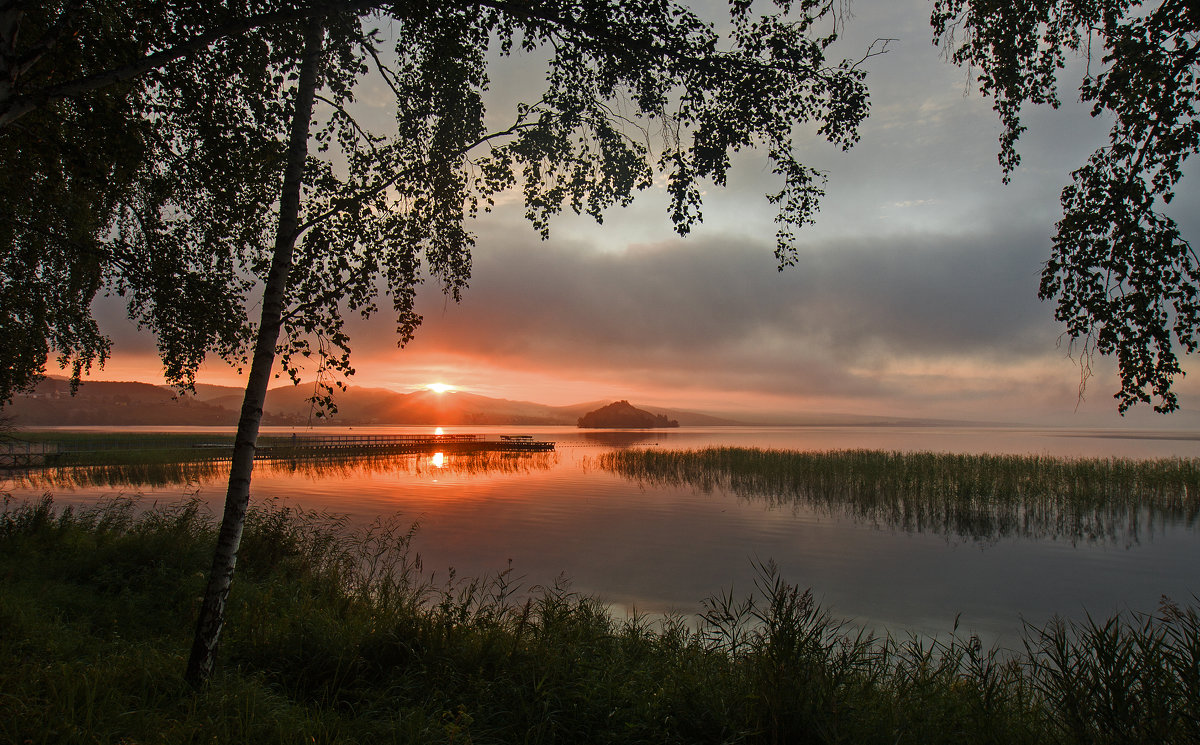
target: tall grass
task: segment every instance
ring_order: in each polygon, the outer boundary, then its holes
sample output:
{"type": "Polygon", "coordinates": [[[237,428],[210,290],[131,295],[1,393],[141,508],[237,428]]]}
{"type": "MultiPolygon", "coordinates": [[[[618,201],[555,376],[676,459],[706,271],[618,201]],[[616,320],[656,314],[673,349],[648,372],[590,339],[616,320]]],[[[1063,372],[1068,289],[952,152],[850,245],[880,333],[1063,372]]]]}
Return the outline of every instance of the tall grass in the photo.
{"type": "Polygon", "coordinates": [[[709,598],[699,626],[678,619],[614,618],[594,599],[574,594],[566,583],[523,589],[509,571],[485,578],[430,582],[412,545],[414,527],[400,520],[381,520],[368,529],[352,530],[336,516],[265,504],[253,510],[246,531],[220,667],[210,686],[196,693],[180,676],[214,533],[212,519],[194,502],[144,511],[127,499],[86,510],[57,509],[47,500],[32,504],[4,503],[0,529],[0,742],[558,743],[987,743],[1196,742],[1200,708],[1200,623],[1195,608],[1165,604],[1158,614],[1029,629],[1022,651],[984,650],[975,638],[933,642],[864,636],[816,606],[811,594],[785,582],[771,563],[761,564],[756,592],[744,598],[729,592],[709,598]]]}
{"type": "Polygon", "coordinates": [[[1095,541],[1136,541],[1145,529],[1166,523],[1196,526],[1200,520],[1200,459],[1059,458],[1035,455],[964,455],[924,452],[912,453],[859,450],[814,452],[722,447],[693,450],[627,449],[599,455],[597,465],[643,484],[685,486],[707,491],[717,489],[774,506],[803,505],[906,531],[927,532],[989,540],[1013,535],[1095,541]]]}
{"type": "MultiPolygon", "coordinates": [[[[548,470],[558,461],[556,452],[485,452],[447,453],[441,466],[432,465],[429,455],[363,455],[359,454],[329,455],[318,458],[276,458],[257,461],[254,470],[261,475],[297,475],[315,478],[340,478],[352,480],[368,476],[402,473],[420,476],[453,475],[517,474],[548,470]]],[[[194,484],[218,479],[229,474],[229,461],[197,461],[155,462],[53,467],[7,471],[7,481],[15,488],[50,489],[73,487],[165,486],[175,484],[194,484]]]]}

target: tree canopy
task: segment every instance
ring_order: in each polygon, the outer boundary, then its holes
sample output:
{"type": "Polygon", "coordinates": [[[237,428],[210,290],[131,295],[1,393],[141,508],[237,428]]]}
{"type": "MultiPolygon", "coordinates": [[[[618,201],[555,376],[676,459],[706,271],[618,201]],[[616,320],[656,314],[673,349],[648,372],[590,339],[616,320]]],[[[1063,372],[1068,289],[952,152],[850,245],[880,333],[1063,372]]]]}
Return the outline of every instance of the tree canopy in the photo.
{"type": "Polygon", "coordinates": [[[671,200],[669,217],[683,234],[700,218],[700,193],[706,181],[723,185],[733,151],[761,146],[780,177],[778,255],[781,264],[794,262],[793,229],[812,219],[822,192],[823,175],[797,160],[794,127],[811,121],[829,141],[848,148],[868,107],[862,72],[851,61],[829,62],[825,52],[837,34],[833,0],[782,3],[779,15],[756,15],[747,2],[731,3],[727,39],[687,8],[655,2],[456,2],[436,4],[247,2],[219,4],[64,3],[7,5],[0,13],[9,32],[18,6],[21,34],[7,33],[2,56],[11,83],[0,87],[0,154],[7,166],[1,188],[21,206],[3,218],[5,335],[26,342],[0,382],[0,401],[36,380],[50,351],[79,373],[106,356],[107,344],[88,308],[98,291],[127,295],[132,316],[156,335],[170,381],[186,386],[207,352],[245,363],[253,330],[245,311],[251,289],[262,282],[287,125],[287,89],[296,73],[296,23],[315,14],[330,19],[315,137],[319,147],[305,172],[305,208],[281,351],[286,365],[316,354],[325,370],[350,371],[341,312],[374,313],[376,288],[386,286],[402,343],[420,321],[411,310],[416,284],[429,272],[454,296],[467,282],[473,238],[464,221],[504,190],[520,190],[533,226],[545,235],[551,216],[565,208],[600,217],[663,174],[671,200]],[[488,64],[498,56],[549,49],[543,95],[515,106],[507,123],[489,130],[496,113],[484,111],[488,64]],[[353,117],[356,86],[369,75],[395,95],[394,131],[374,133],[353,117]]]}
{"type": "Polygon", "coordinates": [[[1015,145],[1024,130],[1020,115],[1025,104],[1059,105],[1058,79],[1071,54],[1084,56],[1085,67],[1079,89],[1081,100],[1091,104],[1091,115],[1112,120],[1109,138],[1074,174],[1061,194],[1063,213],[1041,279],[1039,297],[1057,302],[1055,314],[1080,354],[1085,383],[1092,353],[1115,356],[1122,386],[1115,396],[1122,412],[1139,402],[1152,403],[1157,412],[1171,412],[1179,407],[1172,384],[1182,371],[1177,351],[1196,352],[1200,327],[1200,259],[1168,212],[1187,159],[1200,145],[1200,123],[1197,119],[1198,75],[1200,71],[1200,4],[1186,0],[1026,0],[1009,4],[971,0],[937,0],[931,19],[936,40],[947,45],[953,62],[975,69],[980,93],[992,98],[1003,127],[999,159],[1006,180],[1021,161],[1015,145]]]}
{"type": "Polygon", "coordinates": [[[0,2],[0,193],[7,208],[0,215],[0,332],[8,341],[0,374],[0,405],[42,376],[48,352],[56,353],[75,381],[95,363],[104,363],[110,344],[93,319],[90,305],[99,292],[127,295],[132,318],[156,331],[169,377],[187,385],[189,373],[209,349],[235,359],[247,339],[241,295],[253,279],[229,270],[267,228],[282,150],[273,137],[284,109],[279,93],[285,81],[268,76],[268,66],[288,57],[289,37],[278,26],[312,11],[298,6],[261,3],[35,2],[0,2]],[[260,29],[256,44],[244,34],[247,26],[260,29]]]}

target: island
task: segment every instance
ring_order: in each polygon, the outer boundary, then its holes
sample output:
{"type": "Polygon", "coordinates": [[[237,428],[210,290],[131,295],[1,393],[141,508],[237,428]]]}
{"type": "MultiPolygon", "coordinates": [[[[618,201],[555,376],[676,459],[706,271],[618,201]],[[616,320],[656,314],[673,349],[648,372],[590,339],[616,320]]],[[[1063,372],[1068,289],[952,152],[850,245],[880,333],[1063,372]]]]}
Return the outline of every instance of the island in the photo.
{"type": "Polygon", "coordinates": [[[608,405],[588,413],[578,419],[578,428],[662,428],[679,427],[679,421],[669,419],[664,415],[656,415],[633,406],[626,399],[608,405]]]}

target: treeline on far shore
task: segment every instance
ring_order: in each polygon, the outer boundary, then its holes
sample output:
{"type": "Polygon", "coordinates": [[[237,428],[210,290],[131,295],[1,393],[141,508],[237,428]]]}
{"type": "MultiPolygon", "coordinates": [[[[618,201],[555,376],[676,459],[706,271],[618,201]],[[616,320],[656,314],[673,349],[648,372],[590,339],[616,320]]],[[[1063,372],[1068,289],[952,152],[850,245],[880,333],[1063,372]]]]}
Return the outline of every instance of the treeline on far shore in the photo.
{"type": "Polygon", "coordinates": [[[1018,650],[985,649],[975,637],[932,640],[867,636],[818,607],[810,593],[786,582],[769,561],[760,566],[757,594],[749,600],[719,593],[705,601],[702,618],[615,618],[600,601],[573,593],[567,585],[521,588],[510,570],[488,578],[430,579],[412,545],[415,527],[396,519],[353,530],[341,517],[264,504],[248,517],[219,669],[207,688],[192,691],[181,677],[195,612],[215,538],[214,521],[196,501],[155,507],[118,499],[90,509],[58,508],[47,498],[31,504],[4,499],[0,530],[0,742],[532,743],[1194,743],[1200,741],[1200,618],[1194,597],[1167,601],[1153,614],[1029,628],[1018,650]]]}

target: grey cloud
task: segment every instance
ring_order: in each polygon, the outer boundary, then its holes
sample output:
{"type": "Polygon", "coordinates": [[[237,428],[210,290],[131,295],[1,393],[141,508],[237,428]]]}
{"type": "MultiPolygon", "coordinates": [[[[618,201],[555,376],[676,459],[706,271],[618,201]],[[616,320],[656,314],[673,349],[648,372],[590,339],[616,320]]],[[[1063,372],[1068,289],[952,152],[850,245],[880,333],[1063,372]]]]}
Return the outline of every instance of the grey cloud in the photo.
{"type": "Polygon", "coordinates": [[[807,252],[796,267],[777,272],[769,244],[744,238],[684,240],[630,248],[622,253],[602,253],[586,247],[513,239],[506,236],[482,236],[476,254],[474,278],[462,306],[427,313],[429,325],[486,353],[522,353],[543,348],[558,351],[564,344],[585,355],[589,349],[608,355],[632,348],[640,355],[671,357],[696,351],[709,353],[765,341],[781,345],[820,343],[844,358],[854,358],[870,348],[883,348],[892,353],[953,354],[970,353],[1037,354],[1049,311],[1035,300],[1037,274],[1045,245],[1031,235],[967,237],[909,235],[871,243],[837,241],[807,252]]]}

